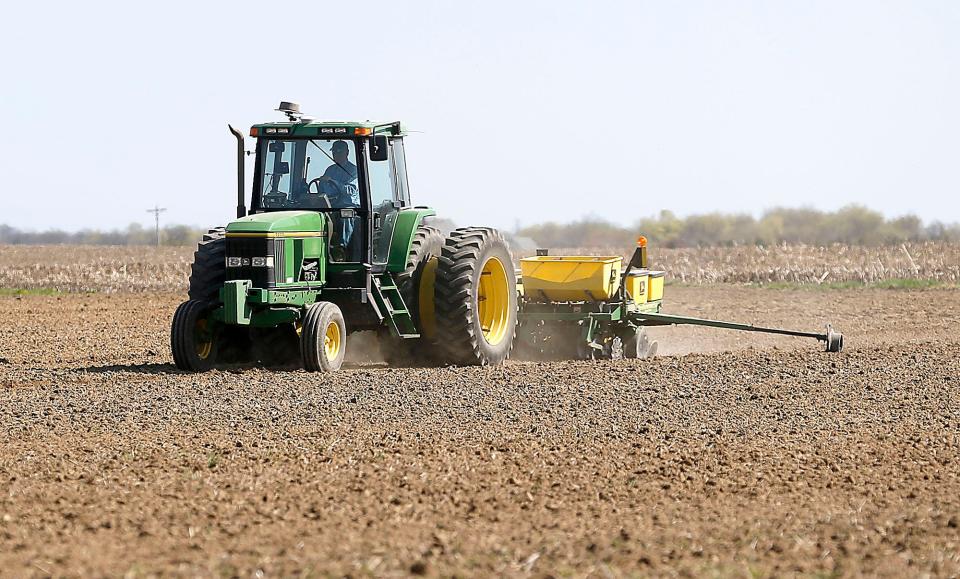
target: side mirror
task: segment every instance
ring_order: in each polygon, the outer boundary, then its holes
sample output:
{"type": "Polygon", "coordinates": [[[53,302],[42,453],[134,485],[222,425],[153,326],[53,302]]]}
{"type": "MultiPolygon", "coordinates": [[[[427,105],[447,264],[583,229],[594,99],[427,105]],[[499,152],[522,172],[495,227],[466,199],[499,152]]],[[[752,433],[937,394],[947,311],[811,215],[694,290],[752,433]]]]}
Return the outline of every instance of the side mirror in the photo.
{"type": "Polygon", "coordinates": [[[375,135],[371,137],[370,148],[370,152],[369,156],[371,161],[384,161],[388,160],[388,140],[386,135],[375,135]]]}

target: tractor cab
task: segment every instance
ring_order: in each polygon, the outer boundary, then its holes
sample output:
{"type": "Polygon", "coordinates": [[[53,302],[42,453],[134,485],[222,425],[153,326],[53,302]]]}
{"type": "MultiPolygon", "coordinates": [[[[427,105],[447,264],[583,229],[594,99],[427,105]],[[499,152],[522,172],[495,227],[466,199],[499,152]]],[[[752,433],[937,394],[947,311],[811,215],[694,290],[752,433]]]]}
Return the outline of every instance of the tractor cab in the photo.
{"type": "Polygon", "coordinates": [[[257,138],[251,214],[285,211],[314,211],[323,213],[328,221],[329,259],[331,263],[369,263],[375,272],[383,270],[389,256],[390,243],[398,211],[409,205],[409,199],[401,124],[286,122],[255,125],[250,134],[257,138]]]}

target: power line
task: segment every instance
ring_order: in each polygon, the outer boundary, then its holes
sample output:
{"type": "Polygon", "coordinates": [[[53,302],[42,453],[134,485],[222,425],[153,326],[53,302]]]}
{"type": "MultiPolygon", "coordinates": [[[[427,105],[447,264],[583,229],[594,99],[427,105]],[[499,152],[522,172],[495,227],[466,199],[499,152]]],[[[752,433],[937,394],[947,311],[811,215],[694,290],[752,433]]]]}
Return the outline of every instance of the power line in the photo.
{"type": "Polygon", "coordinates": [[[156,235],[156,244],[159,248],[160,244],[160,238],[159,219],[160,213],[164,212],[168,209],[164,208],[160,208],[156,206],[152,209],[148,209],[147,212],[149,213],[153,213],[155,217],[156,235]]]}

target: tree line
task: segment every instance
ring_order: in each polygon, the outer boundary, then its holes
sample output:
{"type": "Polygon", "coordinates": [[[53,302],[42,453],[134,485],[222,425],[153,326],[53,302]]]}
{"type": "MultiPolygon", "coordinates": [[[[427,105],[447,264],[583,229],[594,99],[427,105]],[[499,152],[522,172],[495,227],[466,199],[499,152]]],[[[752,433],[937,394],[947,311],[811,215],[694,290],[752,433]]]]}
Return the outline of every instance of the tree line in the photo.
{"type": "Polygon", "coordinates": [[[568,223],[544,223],[519,228],[515,235],[533,239],[541,247],[618,247],[632,243],[642,233],[656,246],[670,248],[745,245],[773,245],[781,243],[800,243],[814,245],[844,244],[873,246],[925,240],[960,242],[960,224],[936,222],[926,224],[913,214],[887,219],[880,213],[862,206],[851,205],[834,212],[826,212],[813,209],[776,208],[766,211],[758,218],[745,214],[711,213],[679,217],[666,209],[656,216],[640,218],[629,228],[592,216],[568,223]]]}
{"type": "MultiPolygon", "coordinates": [[[[666,209],[656,216],[640,218],[630,228],[598,218],[590,217],[567,223],[545,223],[521,227],[510,234],[511,238],[541,247],[619,247],[632,244],[638,235],[643,234],[656,246],[673,248],[742,245],[773,245],[781,243],[799,243],[817,245],[837,243],[872,246],[924,240],[960,242],[960,224],[925,223],[913,214],[887,219],[880,213],[862,206],[852,205],[833,212],[806,209],[777,208],[766,211],[758,219],[748,214],[710,213],[679,217],[666,209]]],[[[156,244],[155,229],[133,222],[127,228],[104,231],[88,229],[73,232],[56,230],[38,232],[24,231],[8,225],[0,225],[0,244],[141,245],[156,244]]],[[[195,244],[206,230],[184,225],[167,225],[161,229],[161,245],[182,246],[195,244]]],[[[447,229],[456,227],[451,221],[440,219],[431,224],[447,229]]]]}
{"type": "MultiPolygon", "coordinates": [[[[147,228],[138,223],[132,223],[124,229],[117,229],[105,231],[89,229],[72,232],[56,229],[38,232],[26,231],[7,225],[0,225],[0,244],[58,244],[81,245],[156,245],[156,230],[152,227],[147,228]]],[[[207,230],[183,225],[167,225],[160,229],[160,244],[167,246],[194,245],[207,230]]]]}

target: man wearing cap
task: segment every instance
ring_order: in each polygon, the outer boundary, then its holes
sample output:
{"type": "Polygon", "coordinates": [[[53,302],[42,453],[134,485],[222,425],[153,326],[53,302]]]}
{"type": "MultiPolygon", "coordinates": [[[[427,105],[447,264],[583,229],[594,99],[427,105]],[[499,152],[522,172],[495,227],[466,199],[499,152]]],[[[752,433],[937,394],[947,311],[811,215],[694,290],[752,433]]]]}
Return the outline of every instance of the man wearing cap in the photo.
{"type": "MultiPolygon", "coordinates": [[[[336,193],[330,196],[331,205],[335,208],[342,208],[359,207],[359,191],[355,184],[358,175],[357,166],[349,161],[349,145],[344,141],[335,141],[331,147],[331,152],[334,163],[329,166],[320,178],[321,190],[326,188],[335,189],[336,193]]],[[[351,245],[355,217],[335,217],[334,218],[336,232],[332,241],[344,247],[351,254],[355,253],[348,249],[351,245]]],[[[347,259],[351,261],[359,257],[352,255],[347,259]]]]}
{"type": "Polygon", "coordinates": [[[331,181],[336,184],[338,201],[337,205],[343,207],[358,206],[359,199],[353,199],[353,195],[347,193],[347,185],[357,180],[357,166],[348,160],[349,151],[349,145],[344,141],[335,141],[331,147],[333,162],[319,179],[323,182],[331,181]]]}

